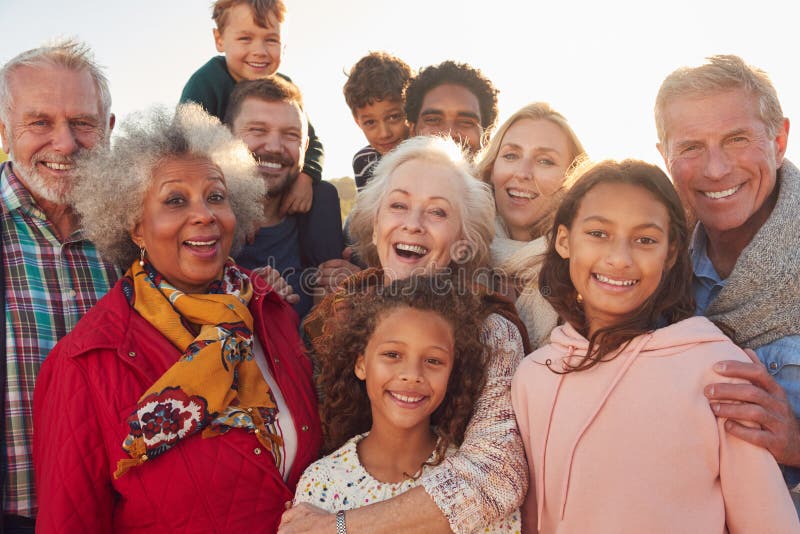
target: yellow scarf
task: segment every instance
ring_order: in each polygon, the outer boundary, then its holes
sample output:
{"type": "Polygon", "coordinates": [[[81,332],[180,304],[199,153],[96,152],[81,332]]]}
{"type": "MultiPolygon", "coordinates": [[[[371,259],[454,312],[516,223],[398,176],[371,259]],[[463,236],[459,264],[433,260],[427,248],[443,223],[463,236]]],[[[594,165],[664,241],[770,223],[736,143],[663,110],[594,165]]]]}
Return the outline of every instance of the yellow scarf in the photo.
{"type": "Polygon", "coordinates": [[[277,431],[277,404],[253,356],[253,318],[247,306],[253,292],[249,278],[229,259],[224,268],[222,280],[214,282],[206,294],[186,294],[172,286],[148,263],[141,267],[136,260],[123,278],[122,289],[134,309],[183,353],[180,359],[165,372],[140,398],[135,410],[128,419],[130,432],[122,447],[132,458],[119,460],[114,477],[118,478],[134,467],[167,451],[179,441],[201,430],[204,438],[217,436],[233,428],[241,428],[252,432],[280,463],[282,440],[277,431]]]}

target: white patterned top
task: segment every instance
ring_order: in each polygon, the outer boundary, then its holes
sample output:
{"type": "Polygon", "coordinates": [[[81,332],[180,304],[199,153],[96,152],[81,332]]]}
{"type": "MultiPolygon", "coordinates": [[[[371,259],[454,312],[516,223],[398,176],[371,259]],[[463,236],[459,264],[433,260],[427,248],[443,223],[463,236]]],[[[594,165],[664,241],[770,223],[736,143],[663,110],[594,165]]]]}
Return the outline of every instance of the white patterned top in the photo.
{"type": "MultiPolygon", "coordinates": [[[[399,483],[385,483],[377,480],[369,474],[360,462],[357,451],[357,443],[368,434],[362,434],[352,438],[336,451],[312,464],[306,469],[298,483],[294,502],[305,502],[331,512],[356,508],[389,499],[405,492],[419,484],[419,480],[409,478],[399,483]]],[[[518,511],[514,511],[511,515],[478,532],[495,533],[517,533],[521,531],[520,516],[518,511]]],[[[445,454],[449,457],[457,452],[457,447],[451,447],[445,454]]],[[[423,466],[423,473],[431,468],[423,466]]]]}

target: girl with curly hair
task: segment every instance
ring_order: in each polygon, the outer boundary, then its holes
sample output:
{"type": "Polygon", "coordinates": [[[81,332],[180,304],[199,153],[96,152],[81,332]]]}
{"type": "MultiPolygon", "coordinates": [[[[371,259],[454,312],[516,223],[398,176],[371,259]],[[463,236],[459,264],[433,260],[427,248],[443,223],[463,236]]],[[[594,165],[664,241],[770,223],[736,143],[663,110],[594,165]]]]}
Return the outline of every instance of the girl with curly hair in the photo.
{"type": "Polygon", "coordinates": [[[657,166],[634,160],[599,162],[585,169],[556,212],[551,236],[539,279],[540,289],[566,323],[553,330],[549,343],[524,359],[512,381],[512,401],[529,463],[530,489],[523,508],[524,532],[557,533],[799,532],[798,518],[777,465],[768,451],[726,433],[724,418],[717,418],[704,395],[704,387],[726,380],[712,370],[721,360],[749,361],[748,356],[705,317],[695,316],[685,213],[671,182],[657,166]]]}
{"type": "MultiPolygon", "coordinates": [[[[330,454],[307,468],[298,485],[295,500],[310,503],[337,514],[337,521],[344,523],[344,511],[393,497],[417,485],[417,479],[427,467],[438,465],[461,444],[468,421],[485,382],[486,348],[479,337],[482,321],[480,297],[472,293],[459,291],[448,276],[407,278],[356,296],[350,320],[341,323],[319,350],[322,364],[318,381],[319,389],[327,392],[320,409],[324,428],[325,450],[330,454]]],[[[487,532],[514,532],[519,530],[519,518],[516,512],[491,527],[487,532]]]]}

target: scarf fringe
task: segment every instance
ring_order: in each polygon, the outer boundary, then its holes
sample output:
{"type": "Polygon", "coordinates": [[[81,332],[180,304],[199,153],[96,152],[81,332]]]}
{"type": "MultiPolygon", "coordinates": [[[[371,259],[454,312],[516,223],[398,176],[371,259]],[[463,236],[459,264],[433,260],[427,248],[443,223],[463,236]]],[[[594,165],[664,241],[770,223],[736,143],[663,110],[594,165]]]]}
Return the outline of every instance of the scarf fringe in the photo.
{"type": "Polygon", "coordinates": [[[117,468],[113,475],[115,480],[117,480],[128,472],[131,468],[139,466],[149,459],[146,453],[146,447],[142,438],[136,438],[133,442],[129,454],[134,458],[126,459],[124,458],[119,460],[117,464],[117,468]]]}

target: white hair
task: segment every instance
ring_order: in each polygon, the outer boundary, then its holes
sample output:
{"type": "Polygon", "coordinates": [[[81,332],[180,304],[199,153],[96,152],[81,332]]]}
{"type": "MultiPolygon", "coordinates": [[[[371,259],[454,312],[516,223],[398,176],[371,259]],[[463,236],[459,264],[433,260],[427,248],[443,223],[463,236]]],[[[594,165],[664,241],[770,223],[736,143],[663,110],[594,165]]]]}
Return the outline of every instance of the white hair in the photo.
{"type": "Polygon", "coordinates": [[[8,115],[14,104],[10,89],[10,77],[18,69],[23,67],[38,68],[49,66],[59,66],[75,72],[85,71],[89,73],[95,83],[99,99],[98,104],[100,112],[104,122],[104,130],[108,128],[110,116],[111,102],[111,96],[107,79],[100,66],[95,62],[94,55],[88,45],[74,39],[65,39],[23,52],[10,60],[0,69],[0,120],[8,127],[8,115]]]}
{"type": "MultiPolygon", "coordinates": [[[[372,242],[373,229],[381,203],[388,193],[391,176],[400,165],[412,160],[417,160],[444,165],[452,169],[460,179],[460,191],[453,191],[449,199],[460,210],[462,242],[453,244],[458,250],[450,256],[460,262],[469,274],[488,265],[490,245],[494,235],[495,206],[490,187],[476,178],[474,168],[467,160],[461,148],[450,137],[428,136],[415,136],[404,141],[380,160],[369,183],[359,194],[350,217],[349,229],[357,254],[370,266],[379,267],[377,248],[372,242]]],[[[419,176],[422,181],[429,178],[425,176],[419,176]]]]}
{"type": "Polygon", "coordinates": [[[195,103],[179,105],[174,115],[159,107],[144,113],[131,116],[120,126],[121,133],[114,138],[113,148],[102,147],[91,150],[79,158],[77,175],[81,177],[73,188],[70,200],[81,217],[85,232],[105,258],[126,269],[138,255],[138,249],[131,239],[130,232],[141,219],[145,195],[152,181],[154,168],[160,163],[171,158],[194,157],[206,158],[220,168],[224,177],[232,209],[237,219],[234,247],[243,243],[246,235],[255,229],[263,214],[262,200],[265,194],[265,184],[258,174],[255,161],[245,144],[232,136],[229,130],[195,103]]]}

